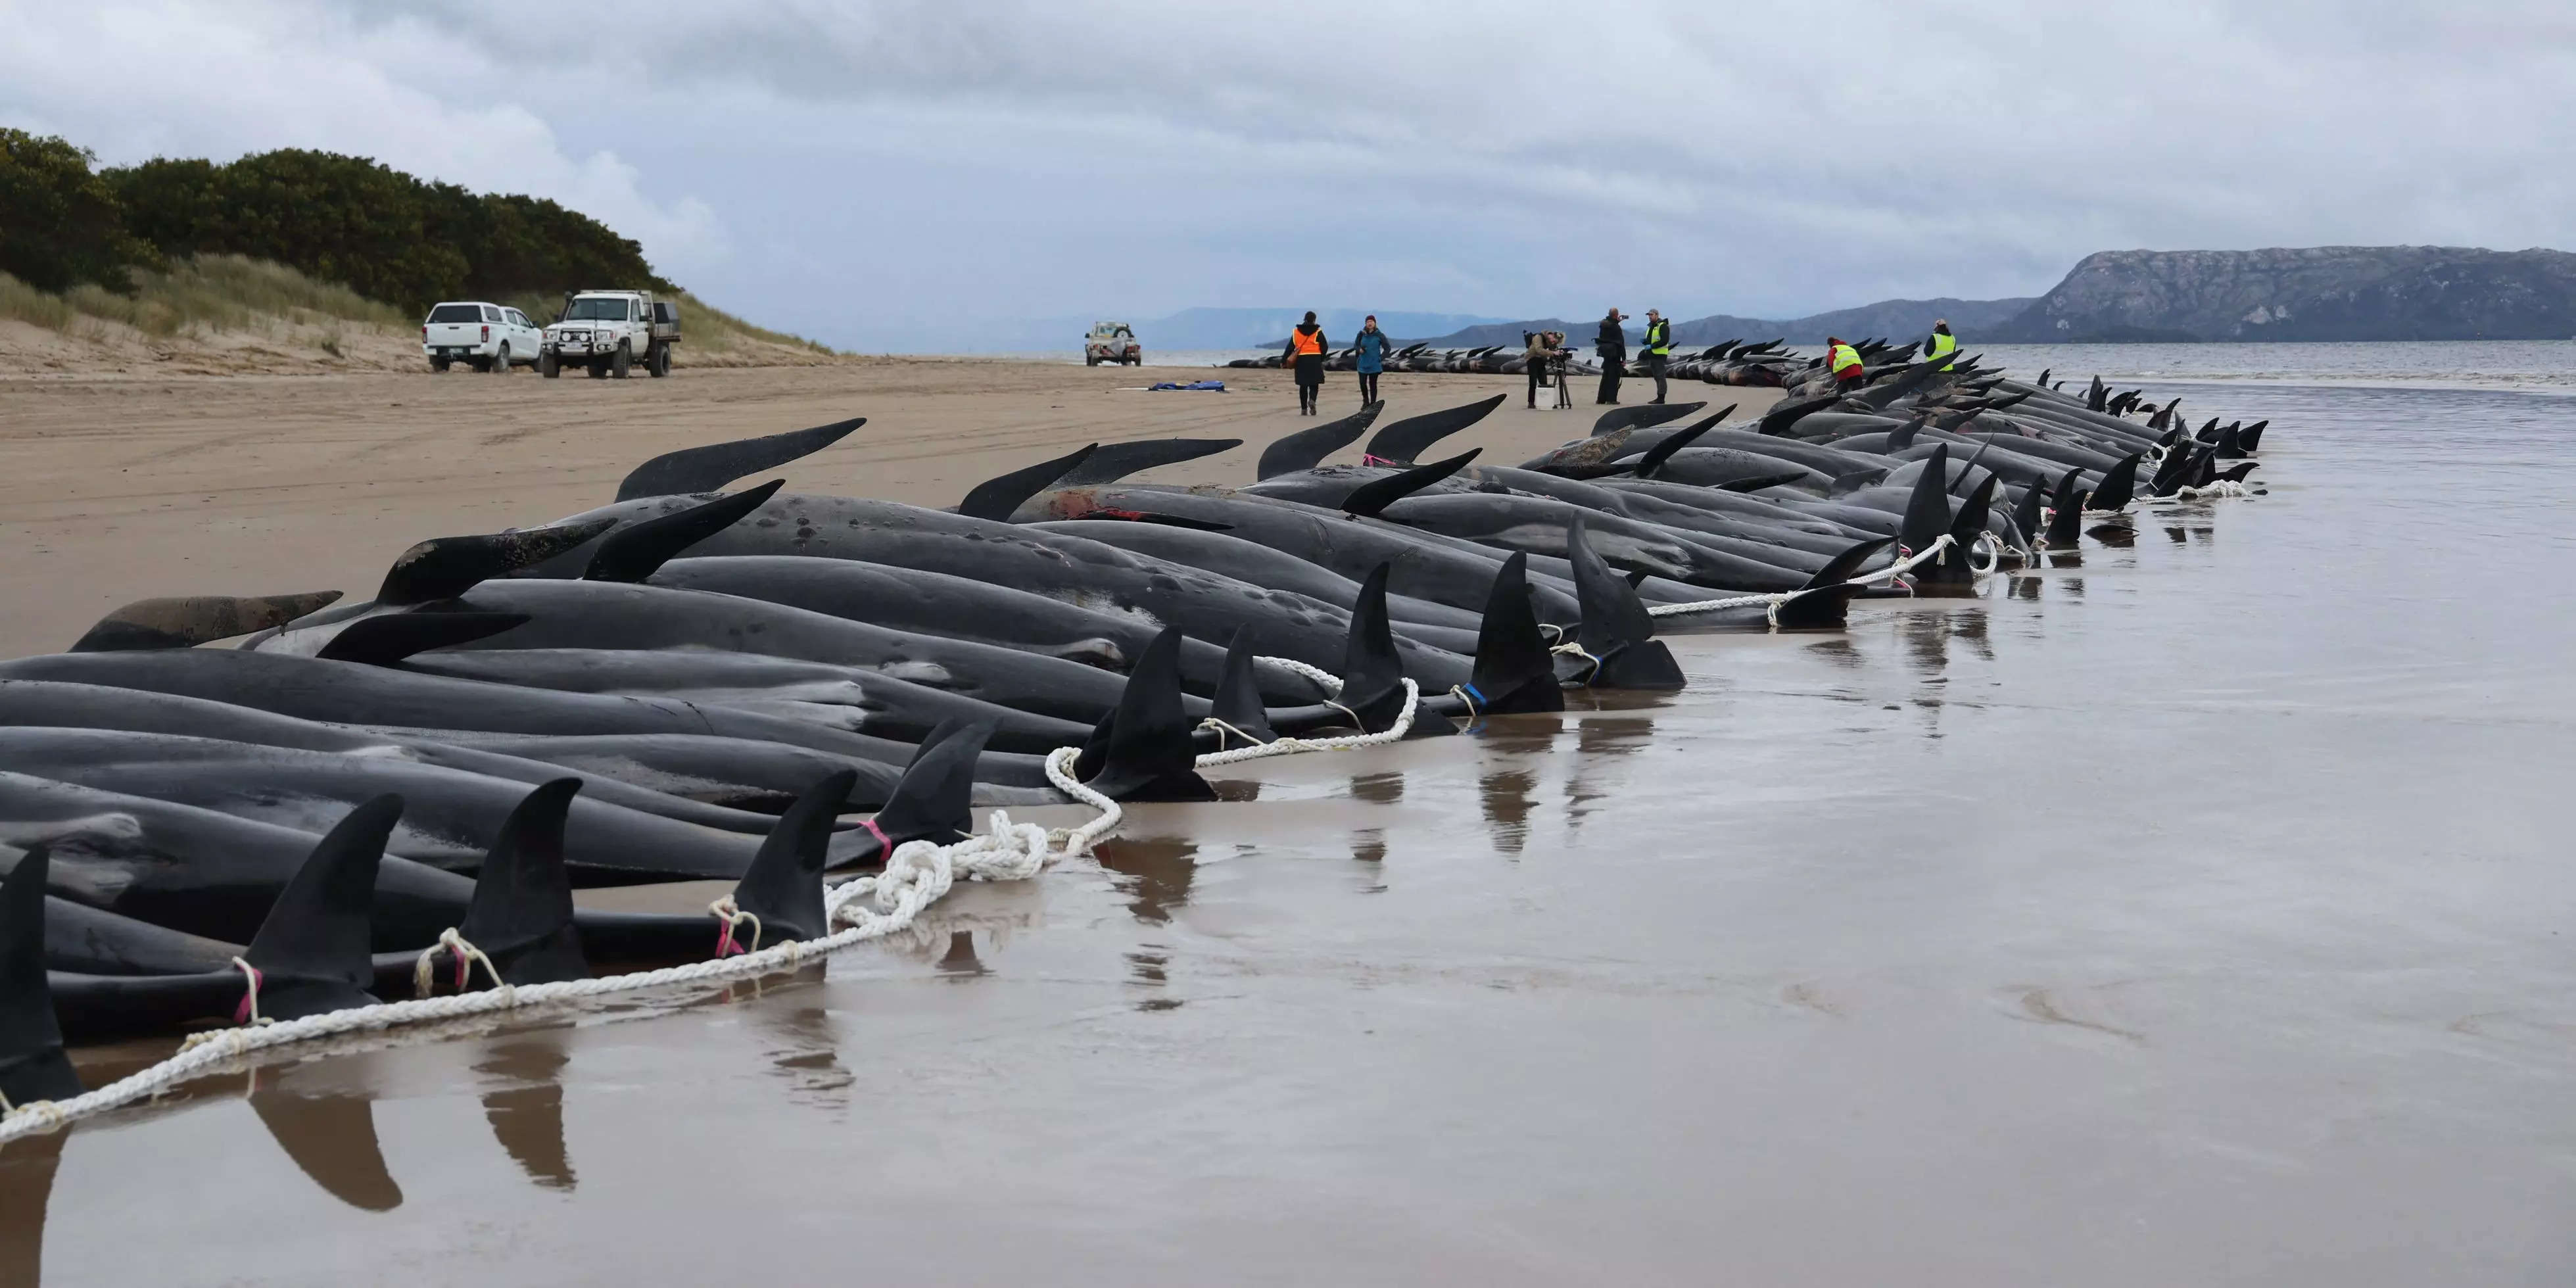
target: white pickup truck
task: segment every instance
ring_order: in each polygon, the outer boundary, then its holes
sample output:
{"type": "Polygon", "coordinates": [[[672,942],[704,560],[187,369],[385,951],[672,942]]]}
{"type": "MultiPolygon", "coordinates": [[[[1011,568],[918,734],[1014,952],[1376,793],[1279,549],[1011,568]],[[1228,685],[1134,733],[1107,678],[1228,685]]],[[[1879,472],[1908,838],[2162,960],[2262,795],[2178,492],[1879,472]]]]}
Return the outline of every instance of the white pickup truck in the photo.
{"type": "Polygon", "coordinates": [[[424,353],[433,372],[447,372],[455,362],[465,361],[472,371],[507,374],[514,365],[538,365],[544,337],[538,326],[518,310],[486,302],[442,302],[432,307],[422,327],[424,353]]]}
{"type": "Polygon", "coordinates": [[[654,378],[668,375],[671,363],[671,347],[680,341],[680,328],[676,305],[644,291],[588,290],[568,293],[560,319],[545,328],[538,366],[541,375],[555,379],[564,367],[582,367],[594,378],[627,378],[631,366],[640,364],[654,378]]]}

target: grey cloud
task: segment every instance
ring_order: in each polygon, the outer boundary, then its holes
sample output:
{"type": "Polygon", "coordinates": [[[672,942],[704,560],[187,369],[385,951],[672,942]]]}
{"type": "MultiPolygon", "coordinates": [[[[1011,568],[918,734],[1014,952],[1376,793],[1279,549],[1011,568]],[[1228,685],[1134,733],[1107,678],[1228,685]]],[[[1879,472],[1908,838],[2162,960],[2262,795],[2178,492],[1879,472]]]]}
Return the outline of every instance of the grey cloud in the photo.
{"type": "Polygon", "coordinates": [[[579,31],[512,25],[520,3],[323,3],[234,5],[307,30],[318,57],[359,61],[412,92],[448,100],[498,96],[546,123],[569,155],[615,154],[653,202],[703,201],[735,253],[692,260],[693,285],[748,312],[870,347],[950,347],[975,341],[978,318],[1292,303],[1582,316],[1612,298],[1688,311],[1793,314],[1891,295],[2031,294],[2092,249],[2381,242],[2568,245],[2576,182],[2566,178],[2576,23],[2562,5],[2249,2],[2098,7],[2002,0],[1962,7],[1859,0],[1835,6],[1375,4],[1304,21],[1275,6],[1129,1],[726,5],[620,0],[635,21],[579,31]]]}

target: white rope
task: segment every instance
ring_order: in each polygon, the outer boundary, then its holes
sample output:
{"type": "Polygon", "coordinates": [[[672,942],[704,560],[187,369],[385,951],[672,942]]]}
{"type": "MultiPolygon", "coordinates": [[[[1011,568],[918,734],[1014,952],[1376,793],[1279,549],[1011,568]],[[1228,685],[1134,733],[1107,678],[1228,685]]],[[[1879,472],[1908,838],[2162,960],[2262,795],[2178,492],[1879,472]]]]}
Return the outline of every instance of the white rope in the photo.
{"type": "MultiPolygon", "coordinates": [[[[1652,606],[1648,610],[1650,616],[1663,617],[1708,612],[1741,607],[1766,606],[1769,625],[1777,626],[1779,606],[1806,595],[1818,593],[1833,587],[1815,587],[1796,591],[1740,596],[1731,598],[1652,606]]],[[[1893,563],[1889,567],[1839,583],[1844,586],[1865,587],[1884,579],[1894,579],[1935,558],[1956,543],[1953,534],[1943,533],[1925,550],[1893,563]]],[[[1995,565],[1991,564],[1978,572],[1992,572],[1995,565]]]]}
{"type": "Polygon", "coordinates": [[[482,950],[463,938],[458,929],[452,927],[442,931],[438,942],[420,954],[415,964],[414,980],[416,997],[429,997],[435,994],[434,965],[437,955],[443,951],[449,952],[458,963],[458,991],[462,991],[469,980],[472,965],[480,963],[496,989],[511,988],[501,977],[496,966],[482,950]]]}
{"type": "MultiPolygon", "coordinates": [[[[991,813],[989,831],[946,846],[922,840],[906,842],[885,857],[883,871],[826,889],[827,924],[841,927],[820,939],[758,947],[758,920],[722,899],[711,910],[731,928],[745,918],[754,922],[754,950],[739,955],[621,975],[520,986],[505,985],[488,957],[451,927],[415,964],[418,985],[441,950],[483,965],[497,987],[483,991],[368,1005],[282,1022],[257,1014],[258,972],[243,959],[233,961],[249,981],[243,1010],[247,1023],[191,1035],[168,1060],[68,1100],[0,1106],[0,1142],[64,1126],[71,1121],[152,1097],[253,1051],[358,1032],[463,1018],[614,993],[767,973],[862,942],[901,933],[960,880],[998,881],[1028,880],[1055,863],[1085,854],[1118,827],[1124,816],[1120,804],[1080,782],[1073,772],[1080,748],[1064,747],[1052,752],[1043,765],[1048,778],[1063,794],[1098,811],[1092,820],[1072,828],[1013,823],[1005,810],[991,813]]],[[[1210,767],[1299,752],[1356,748],[1398,741],[1408,733],[1419,709],[1419,687],[1407,677],[1405,704],[1387,731],[1326,739],[1284,737],[1269,743],[1195,757],[1197,767],[1210,767]]],[[[1337,696],[1344,686],[1339,677],[1289,658],[1258,659],[1300,673],[1337,696]]]]}

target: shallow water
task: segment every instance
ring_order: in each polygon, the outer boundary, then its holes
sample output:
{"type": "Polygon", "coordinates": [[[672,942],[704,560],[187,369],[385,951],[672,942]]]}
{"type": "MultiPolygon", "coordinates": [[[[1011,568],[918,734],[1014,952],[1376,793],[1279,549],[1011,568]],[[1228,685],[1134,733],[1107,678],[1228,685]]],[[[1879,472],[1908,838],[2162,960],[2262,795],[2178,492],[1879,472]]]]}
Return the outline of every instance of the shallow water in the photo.
{"type": "Polygon", "coordinates": [[[2268,418],[2268,497],[2148,510],[2125,545],[2089,541],[2078,562],[1986,582],[1978,599],[1863,603],[1845,635],[1676,639],[1691,690],[1558,717],[1499,720],[1473,737],[1238,767],[1246,802],[1142,809],[1097,866],[957,894],[908,946],[857,949],[805,974],[480,1034],[428,1036],[206,1080],[185,1096],[0,1154],[0,1247],[23,1275],[39,1228],[48,1283],[395,1280],[518,1283],[760,1280],[1238,1282],[2567,1283],[2576,1266],[2576,887],[2558,811],[2576,755],[2576,684],[2566,663],[2571,404],[2530,394],[2239,386],[2185,391],[2210,412],[2268,418]]]}

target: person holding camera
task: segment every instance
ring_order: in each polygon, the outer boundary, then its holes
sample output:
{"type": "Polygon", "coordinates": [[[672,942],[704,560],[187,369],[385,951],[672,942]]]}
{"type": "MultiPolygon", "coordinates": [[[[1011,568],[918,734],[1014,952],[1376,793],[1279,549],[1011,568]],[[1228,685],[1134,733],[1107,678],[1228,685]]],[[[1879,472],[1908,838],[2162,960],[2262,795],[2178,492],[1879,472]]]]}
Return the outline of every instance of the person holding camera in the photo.
{"type": "Polygon", "coordinates": [[[1561,348],[1562,334],[1550,331],[1524,333],[1527,341],[1525,368],[1528,377],[1527,404],[1530,409],[1535,409],[1537,391],[1548,386],[1550,374],[1556,371],[1564,354],[1561,348]]]}

